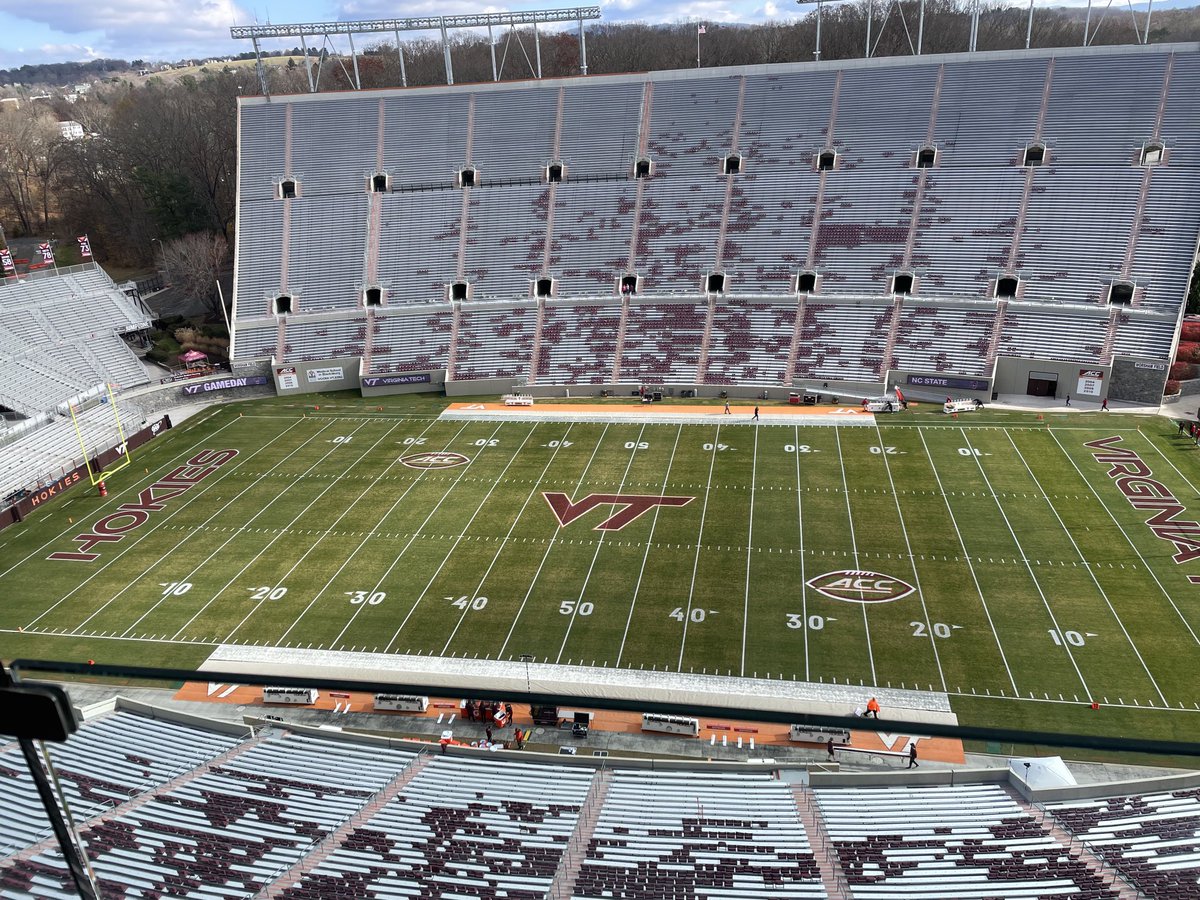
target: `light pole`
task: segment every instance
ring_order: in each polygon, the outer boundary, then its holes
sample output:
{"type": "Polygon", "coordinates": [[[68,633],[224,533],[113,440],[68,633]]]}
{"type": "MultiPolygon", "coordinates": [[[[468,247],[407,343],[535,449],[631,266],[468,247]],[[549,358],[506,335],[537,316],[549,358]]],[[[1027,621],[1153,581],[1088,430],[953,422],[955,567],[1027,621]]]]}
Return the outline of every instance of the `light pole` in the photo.
{"type": "Polygon", "coordinates": [[[158,267],[161,275],[165,270],[166,261],[165,256],[165,248],[162,241],[157,238],[151,238],[152,252],[152,258],[154,255],[154,245],[157,244],[159,252],[159,257],[161,261],[158,267]]]}

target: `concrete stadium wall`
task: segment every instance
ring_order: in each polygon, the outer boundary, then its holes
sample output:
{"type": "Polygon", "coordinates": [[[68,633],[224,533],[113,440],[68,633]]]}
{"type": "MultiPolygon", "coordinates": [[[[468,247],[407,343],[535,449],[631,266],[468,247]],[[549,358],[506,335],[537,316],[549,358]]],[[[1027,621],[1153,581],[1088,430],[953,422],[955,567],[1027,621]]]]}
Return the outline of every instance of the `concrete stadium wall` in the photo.
{"type": "Polygon", "coordinates": [[[1114,360],[1108,394],[1115,399],[1143,403],[1149,405],[1157,405],[1162,402],[1164,388],[1168,373],[1168,363],[1160,360],[1141,359],[1128,357],[1121,357],[1114,360]]]}
{"type": "Polygon", "coordinates": [[[275,363],[270,367],[277,395],[285,396],[359,389],[361,361],[359,357],[349,357],[306,362],[275,363]]]}
{"type": "Polygon", "coordinates": [[[1081,363],[1008,357],[1002,357],[997,360],[993,390],[1001,394],[1026,395],[1030,374],[1034,372],[1052,373],[1058,375],[1056,398],[1065,400],[1068,396],[1084,403],[1097,403],[1111,391],[1111,366],[1099,364],[1089,365],[1081,363]],[[1081,368],[1105,372],[1104,383],[1100,396],[1080,396],[1076,391],[1081,368]]]}

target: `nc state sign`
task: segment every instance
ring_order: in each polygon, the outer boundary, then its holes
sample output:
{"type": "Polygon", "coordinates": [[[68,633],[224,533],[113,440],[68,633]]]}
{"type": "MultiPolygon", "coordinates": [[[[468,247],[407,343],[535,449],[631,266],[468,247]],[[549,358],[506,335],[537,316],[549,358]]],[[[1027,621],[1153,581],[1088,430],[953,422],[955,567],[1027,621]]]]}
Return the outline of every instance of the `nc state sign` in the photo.
{"type": "Polygon", "coordinates": [[[883,574],[871,571],[838,570],[814,577],[806,582],[807,586],[824,596],[832,599],[860,603],[881,603],[899,600],[913,593],[915,588],[902,580],[883,574]]]}

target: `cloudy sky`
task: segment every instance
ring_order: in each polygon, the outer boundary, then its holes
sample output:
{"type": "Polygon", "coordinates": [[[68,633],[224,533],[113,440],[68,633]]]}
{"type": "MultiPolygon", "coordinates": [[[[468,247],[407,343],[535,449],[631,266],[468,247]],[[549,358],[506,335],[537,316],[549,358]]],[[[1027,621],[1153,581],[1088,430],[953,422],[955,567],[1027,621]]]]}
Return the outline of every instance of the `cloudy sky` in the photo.
{"type": "MultiPolygon", "coordinates": [[[[233,54],[250,49],[248,43],[229,39],[230,25],[273,22],[282,23],[415,16],[575,5],[578,0],[570,2],[519,3],[511,5],[485,5],[462,0],[415,0],[406,4],[379,0],[205,0],[0,0],[0,68],[13,68],[25,64],[107,57],[127,59],[165,60],[233,54]]],[[[716,22],[757,22],[798,17],[812,7],[799,8],[793,0],[600,0],[604,18],[609,21],[671,22],[693,20],[716,22]]],[[[1038,5],[1083,5],[1087,0],[1037,0],[1038,5]]]]}
{"type": "MultiPolygon", "coordinates": [[[[231,54],[251,49],[248,43],[229,39],[230,25],[273,22],[282,23],[504,11],[508,9],[570,7],[577,1],[491,5],[452,0],[436,3],[426,0],[404,3],[375,0],[223,0],[0,0],[0,69],[26,64],[108,57],[128,59],[171,60],[187,56],[209,56],[231,54]]],[[[702,18],[711,21],[760,21],[766,18],[796,17],[802,11],[790,0],[600,0],[606,20],[676,21],[702,18]]]]}

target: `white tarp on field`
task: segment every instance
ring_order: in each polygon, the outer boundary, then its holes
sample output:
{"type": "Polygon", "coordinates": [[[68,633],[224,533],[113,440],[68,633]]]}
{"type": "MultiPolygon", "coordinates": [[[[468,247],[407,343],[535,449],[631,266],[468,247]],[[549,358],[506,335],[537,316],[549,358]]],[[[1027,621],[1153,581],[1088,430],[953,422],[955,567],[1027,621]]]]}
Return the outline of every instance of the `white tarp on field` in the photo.
{"type": "Polygon", "coordinates": [[[450,697],[463,690],[485,691],[499,695],[526,691],[578,697],[582,706],[588,698],[604,698],[724,708],[747,719],[754,710],[845,716],[864,705],[874,695],[882,707],[882,720],[958,724],[945,693],[813,683],[789,680],[546,664],[511,661],[233,645],[221,645],[200,665],[200,671],[231,672],[269,676],[316,677],[414,685],[450,697]]]}

